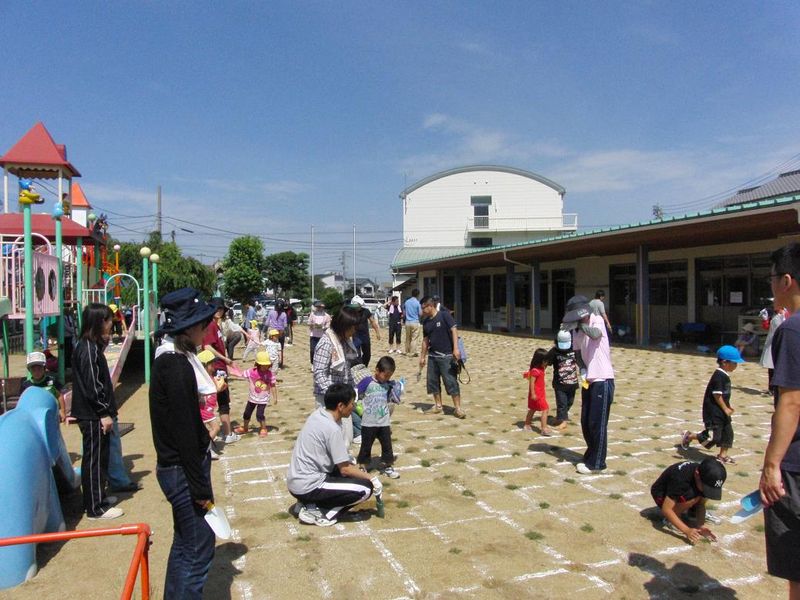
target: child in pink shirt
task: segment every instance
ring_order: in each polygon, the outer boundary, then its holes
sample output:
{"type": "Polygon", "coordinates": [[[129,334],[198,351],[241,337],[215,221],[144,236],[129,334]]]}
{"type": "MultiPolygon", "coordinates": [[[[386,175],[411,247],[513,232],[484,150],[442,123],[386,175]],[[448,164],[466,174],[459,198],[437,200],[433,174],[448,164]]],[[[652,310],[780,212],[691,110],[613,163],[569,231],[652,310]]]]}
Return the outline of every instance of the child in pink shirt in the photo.
{"type": "Polygon", "coordinates": [[[254,367],[243,371],[241,376],[248,381],[249,389],[249,398],[244,412],[242,425],[234,429],[237,434],[249,433],[249,421],[254,410],[256,410],[256,417],[260,425],[259,437],[267,437],[268,431],[265,420],[265,409],[271,402],[278,403],[278,396],[275,384],[275,378],[270,368],[272,364],[269,354],[265,351],[257,352],[254,367]]]}

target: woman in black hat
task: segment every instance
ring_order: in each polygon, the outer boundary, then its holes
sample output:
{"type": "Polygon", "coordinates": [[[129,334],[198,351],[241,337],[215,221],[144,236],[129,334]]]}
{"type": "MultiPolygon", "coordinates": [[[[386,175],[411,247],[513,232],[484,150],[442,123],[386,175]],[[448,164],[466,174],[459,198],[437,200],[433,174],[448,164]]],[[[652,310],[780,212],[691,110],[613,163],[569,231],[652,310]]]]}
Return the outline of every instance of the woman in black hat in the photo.
{"type": "Polygon", "coordinates": [[[214,556],[215,536],[203,517],[213,506],[213,493],[210,476],[209,436],[200,416],[198,403],[199,385],[205,371],[196,356],[197,348],[202,342],[206,326],[214,315],[215,307],[205,303],[195,289],[184,288],[163,296],[161,303],[164,318],[159,334],[164,336],[164,340],[157,350],[152,372],[149,398],[152,433],[157,456],[157,478],[164,494],[172,506],[174,534],[168,562],[164,591],[164,598],[202,598],[203,588],[214,556]]]}

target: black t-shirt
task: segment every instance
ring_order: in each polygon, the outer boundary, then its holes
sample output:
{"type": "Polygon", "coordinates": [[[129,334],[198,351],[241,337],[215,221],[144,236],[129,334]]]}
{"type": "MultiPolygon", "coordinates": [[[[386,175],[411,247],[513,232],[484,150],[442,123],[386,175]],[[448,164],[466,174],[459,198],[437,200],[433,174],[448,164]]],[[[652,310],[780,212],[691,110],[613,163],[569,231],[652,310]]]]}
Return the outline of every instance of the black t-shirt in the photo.
{"type": "Polygon", "coordinates": [[[696,462],[686,461],[674,464],[667,468],[663,472],[651,487],[651,494],[654,499],[672,498],[677,503],[682,503],[703,495],[698,489],[693,475],[700,464],[696,462]]]}
{"type": "Polygon", "coordinates": [[[359,342],[358,346],[370,344],[370,336],[369,332],[370,320],[372,318],[372,314],[370,310],[364,307],[361,307],[361,320],[358,325],[355,332],[354,337],[359,342]]]}
{"type": "Polygon", "coordinates": [[[423,321],[423,336],[429,340],[429,352],[437,352],[443,354],[452,354],[453,350],[453,345],[452,330],[456,325],[454,320],[447,310],[440,310],[434,317],[428,318],[423,321]]]}
{"type": "Polygon", "coordinates": [[[712,375],[707,385],[704,395],[702,413],[704,422],[726,422],[731,419],[720,407],[714,396],[721,393],[725,405],[730,408],[731,386],[730,376],[721,368],[717,368],[712,375]]]}
{"type": "MultiPolygon", "coordinates": [[[[786,319],[775,331],[771,345],[774,368],[772,380],[772,385],[795,390],[800,388],[800,312],[786,319]]],[[[784,456],[781,466],[783,470],[795,473],[800,473],[800,422],[791,443],[784,456]]],[[[776,408],[780,400],[776,390],[775,395],[775,402],[776,408]]]]}
{"type": "Polygon", "coordinates": [[[553,373],[552,384],[554,389],[567,391],[577,389],[578,385],[578,368],[576,354],[574,350],[561,350],[556,347],[551,350],[549,360],[553,366],[553,373]]]}

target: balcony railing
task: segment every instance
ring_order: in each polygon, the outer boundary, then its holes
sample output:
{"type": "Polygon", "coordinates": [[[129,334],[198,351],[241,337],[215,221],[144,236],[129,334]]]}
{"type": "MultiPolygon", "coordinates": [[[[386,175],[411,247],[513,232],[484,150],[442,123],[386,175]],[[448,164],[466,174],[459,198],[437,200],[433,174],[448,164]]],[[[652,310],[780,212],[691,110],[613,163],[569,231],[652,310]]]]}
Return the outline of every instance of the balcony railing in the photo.
{"type": "Polygon", "coordinates": [[[578,214],[572,213],[562,214],[560,219],[556,217],[503,217],[481,216],[469,217],[467,221],[467,231],[519,231],[576,230],[578,214]]]}

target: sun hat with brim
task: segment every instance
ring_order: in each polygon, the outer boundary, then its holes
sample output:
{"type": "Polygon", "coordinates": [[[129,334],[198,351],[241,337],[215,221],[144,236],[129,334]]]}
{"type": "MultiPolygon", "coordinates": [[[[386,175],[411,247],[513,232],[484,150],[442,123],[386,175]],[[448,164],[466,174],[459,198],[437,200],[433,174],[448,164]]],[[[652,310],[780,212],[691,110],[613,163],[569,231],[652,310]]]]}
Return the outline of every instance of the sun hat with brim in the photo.
{"type": "Polygon", "coordinates": [[[225,302],[223,298],[219,297],[212,297],[208,303],[215,308],[215,311],[220,309],[224,309],[226,310],[230,308],[225,302]]]}
{"type": "Polygon", "coordinates": [[[197,358],[199,359],[202,364],[206,364],[215,360],[215,355],[209,350],[203,350],[197,354],[197,358]]]}
{"type": "Polygon", "coordinates": [[[584,296],[578,295],[570,298],[566,306],[566,313],[562,319],[562,323],[578,322],[590,314],[589,303],[588,299],[584,296]]]}
{"type": "Polygon", "coordinates": [[[268,353],[263,351],[256,354],[255,364],[265,366],[271,366],[272,363],[268,353]]]}
{"type": "Polygon", "coordinates": [[[182,288],[164,296],[161,301],[163,321],[157,333],[161,335],[165,334],[172,335],[179,333],[199,323],[207,323],[211,321],[218,307],[205,302],[201,297],[200,292],[192,288],[182,288]]]}
{"type": "Polygon", "coordinates": [[[268,332],[268,337],[271,337],[275,335],[279,336],[281,332],[276,329],[270,329],[268,332]]]}
{"type": "Polygon", "coordinates": [[[745,361],[742,357],[738,349],[733,346],[729,345],[723,345],[718,349],[717,354],[717,359],[737,363],[744,363],[745,361]]]}
{"type": "Polygon", "coordinates": [[[36,351],[27,354],[26,364],[28,367],[36,365],[46,365],[46,357],[44,353],[36,351]]]}
{"type": "Polygon", "coordinates": [[[364,306],[365,302],[363,298],[358,295],[354,295],[356,296],[353,296],[350,303],[350,307],[355,308],[360,308],[364,306]]]}
{"type": "Polygon", "coordinates": [[[727,477],[727,472],[725,466],[715,458],[710,457],[703,460],[699,465],[700,478],[703,485],[703,496],[708,499],[713,500],[720,500],[723,486],[727,477]]]}

